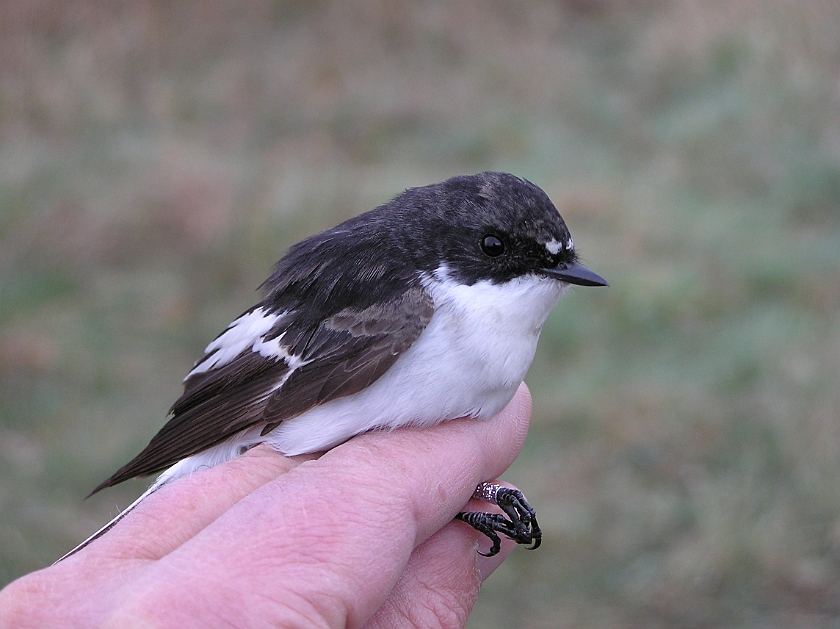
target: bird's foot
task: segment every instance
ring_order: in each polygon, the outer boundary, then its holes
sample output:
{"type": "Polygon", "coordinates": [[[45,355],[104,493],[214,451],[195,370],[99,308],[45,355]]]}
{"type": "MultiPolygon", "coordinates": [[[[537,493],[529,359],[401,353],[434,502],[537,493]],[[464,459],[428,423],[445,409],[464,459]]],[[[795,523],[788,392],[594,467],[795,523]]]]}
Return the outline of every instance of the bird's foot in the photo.
{"type": "Polygon", "coordinates": [[[489,538],[493,544],[487,553],[479,553],[485,556],[493,556],[499,552],[501,542],[499,533],[520,544],[527,545],[529,550],[539,548],[542,538],[542,532],[538,524],[534,510],[520,491],[502,486],[496,483],[485,482],[478,485],[473,495],[474,498],[498,505],[503,511],[505,515],[480,512],[461,512],[456,515],[456,519],[465,522],[489,538]]]}

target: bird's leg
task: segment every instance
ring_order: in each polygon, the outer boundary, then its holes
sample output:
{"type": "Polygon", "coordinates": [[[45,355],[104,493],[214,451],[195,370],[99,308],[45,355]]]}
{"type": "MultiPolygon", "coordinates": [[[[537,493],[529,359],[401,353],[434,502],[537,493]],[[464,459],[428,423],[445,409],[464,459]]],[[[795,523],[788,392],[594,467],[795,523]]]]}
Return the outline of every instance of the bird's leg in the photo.
{"type": "Polygon", "coordinates": [[[456,515],[456,519],[463,521],[490,538],[492,545],[488,553],[479,553],[487,556],[493,556],[500,551],[500,533],[520,544],[527,544],[530,551],[537,548],[541,545],[542,534],[534,510],[520,491],[489,482],[484,482],[479,484],[473,494],[473,498],[485,501],[499,506],[506,515],[478,512],[461,512],[456,515]]]}

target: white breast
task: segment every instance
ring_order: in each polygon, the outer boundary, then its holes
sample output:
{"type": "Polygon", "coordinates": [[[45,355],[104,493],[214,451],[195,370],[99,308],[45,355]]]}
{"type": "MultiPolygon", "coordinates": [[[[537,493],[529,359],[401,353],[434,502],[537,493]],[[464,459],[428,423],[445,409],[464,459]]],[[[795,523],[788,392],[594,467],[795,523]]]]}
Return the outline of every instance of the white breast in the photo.
{"type": "Polygon", "coordinates": [[[491,418],[509,402],[526,373],[533,358],[542,325],[567,285],[559,281],[533,276],[521,277],[504,284],[482,281],[469,286],[457,284],[449,278],[444,267],[424,279],[424,285],[434,300],[435,312],[428,326],[415,342],[379,380],[365,390],[351,396],[332,401],[285,422],[268,435],[267,441],[280,451],[289,455],[328,449],[359,433],[375,428],[394,428],[406,425],[432,425],[441,421],[466,416],[491,418]]]}

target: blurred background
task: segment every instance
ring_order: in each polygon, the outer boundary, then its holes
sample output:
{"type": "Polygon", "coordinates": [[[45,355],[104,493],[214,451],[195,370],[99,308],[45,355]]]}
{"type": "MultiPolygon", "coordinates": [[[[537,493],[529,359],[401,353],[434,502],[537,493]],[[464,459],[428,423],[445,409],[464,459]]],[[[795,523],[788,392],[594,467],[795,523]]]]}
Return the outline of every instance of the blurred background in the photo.
{"type": "Polygon", "coordinates": [[[471,627],[839,627],[840,618],[840,4],[826,0],[635,0],[280,1],[222,2],[2,0],[0,4],[0,585],[55,560],[127,505],[147,484],[136,481],[82,500],[91,489],[140,450],[160,427],[185,375],[206,344],[258,296],[254,291],[286,248],[299,239],[380,204],[406,188],[487,169],[508,170],[543,186],[566,218],[585,263],[609,279],[610,289],[572,291],[551,314],[528,380],[536,402],[527,446],[508,475],[538,508],[546,539],[539,552],[517,551],[484,586],[471,627]]]}

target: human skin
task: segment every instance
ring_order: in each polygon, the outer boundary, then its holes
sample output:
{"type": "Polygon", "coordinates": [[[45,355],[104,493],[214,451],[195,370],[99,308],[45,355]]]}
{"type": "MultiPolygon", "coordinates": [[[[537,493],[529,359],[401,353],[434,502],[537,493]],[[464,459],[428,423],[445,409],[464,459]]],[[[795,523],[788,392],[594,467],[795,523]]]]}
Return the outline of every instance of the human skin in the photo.
{"type": "Polygon", "coordinates": [[[518,454],[526,436],[531,408],[530,394],[523,383],[509,405],[490,421],[462,419],[423,429],[407,428],[361,435],[321,455],[286,458],[262,445],[234,460],[166,485],[146,499],[111,531],[82,550],[52,566],[20,578],[0,592],[0,627],[110,627],[121,629],[171,627],[330,627],[464,627],[482,582],[510,552],[515,544],[504,539],[499,555],[486,559],[475,551],[490,547],[487,538],[452,517],[460,510],[495,510],[485,503],[472,501],[464,508],[477,483],[502,475],[518,454]]]}

